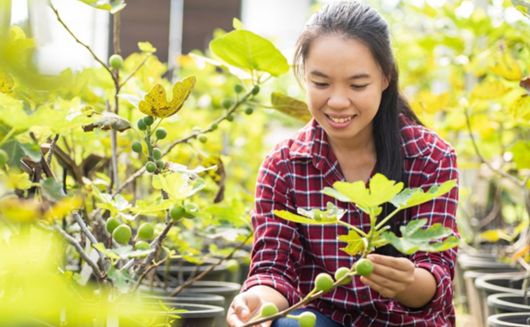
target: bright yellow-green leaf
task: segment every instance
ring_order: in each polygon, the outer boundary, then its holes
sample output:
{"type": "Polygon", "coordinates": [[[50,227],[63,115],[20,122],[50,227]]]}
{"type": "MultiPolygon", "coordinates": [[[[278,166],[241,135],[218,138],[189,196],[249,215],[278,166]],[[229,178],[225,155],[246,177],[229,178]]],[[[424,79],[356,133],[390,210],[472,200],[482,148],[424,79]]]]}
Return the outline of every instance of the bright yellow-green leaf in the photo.
{"type": "Polygon", "coordinates": [[[525,16],[530,18],[530,2],[527,0],[512,0],[512,2],[515,8],[525,15],[525,16]]]}
{"type": "Polygon", "coordinates": [[[479,236],[481,239],[490,242],[496,242],[502,239],[505,240],[510,241],[511,239],[509,235],[507,235],[505,231],[500,229],[497,229],[493,230],[488,230],[484,232],[482,232],[479,236]]]}
{"type": "Polygon", "coordinates": [[[290,97],[279,92],[271,92],[271,103],[274,108],[279,111],[303,122],[308,122],[312,117],[309,111],[308,107],[306,103],[300,100],[290,97]]]}
{"type": "Polygon", "coordinates": [[[138,47],[140,51],[147,53],[154,53],[158,50],[149,42],[138,42],[138,47]]]}
{"type": "Polygon", "coordinates": [[[500,98],[506,94],[511,90],[501,82],[496,80],[488,79],[476,85],[472,92],[472,96],[479,99],[496,99],[500,98]]]}
{"type": "Polygon", "coordinates": [[[456,180],[452,180],[444,182],[440,185],[434,185],[430,187],[428,191],[424,192],[422,188],[409,188],[405,189],[394,197],[390,202],[397,208],[404,209],[416,206],[423,203],[430,201],[448,192],[456,186],[457,184],[456,180]]]}
{"type": "Polygon", "coordinates": [[[178,173],[170,172],[163,174],[158,174],[153,176],[152,185],[155,189],[160,189],[165,191],[172,200],[181,200],[189,197],[199,191],[205,186],[204,182],[200,179],[196,179],[192,180],[190,175],[183,173],[178,173]]]}
{"type": "Polygon", "coordinates": [[[114,14],[120,11],[125,8],[126,4],[124,0],[79,0],[94,8],[108,11],[112,14],[114,14]]]}
{"type": "Polygon", "coordinates": [[[173,86],[173,96],[170,102],[166,97],[166,92],[163,86],[157,83],[139,104],[140,111],[147,115],[163,118],[171,116],[178,112],[182,107],[184,103],[191,93],[196,81],[195,76],[190,76],[177,83],[173,86]]]}
{"type": "Polygon", "coordinates": [[[435,252],[444,251],[458,246],[459,240],[453,233],[452,229],[446,227],[438,223],[428,227],[429,228],[423,228],[428,220],[425,219],[419,219],[415,220],[411,220],[407,225],[400,227],[402,237],[398,237],[392,232],[388,231],[381,234],[381,238],[385,239],[393,246],[402,253],[409,255],[418,251],[435,252]]]}
{"type": "Polygon", "coordinates": [[[505,48],[503,45],[494,55],[490,67],[491,72],[500,76],[507,80],[512,81],[519,81],[522,77],[522,72],[520,67],[517,62],[505,48]]]}
{"type": "Polygon", "coordinates": [[[513,160],[518,170],[519,169],[530,169],[530,141],[526,141],[520,140],[515,143],[511,148],[510,151],[513,155],[513,160]]]}
{"type": "Polygon", "coordinates": [[[239,19],[234,17],[232,23],[233,28],[237,30],[242,29],[244,28],[243,24],[239,19]]]}
{"type": "Polygon", "coordinates": [[[298,223],[314,225],[332,224],[336,224],[337,220],[335,217],[331,218],[320,217],[320,219],[312,218],[307,217],[295,214],[285,210],[273,210],[273,213],[278,217],[290,221],[298,223]]]}
{"type": "Polygon", "coordinates": [[[9,190],[10,189],[17,189],[24,190],[28,189],[33,186],[33,184],[31,180],[29,175],[25,172],[18,172],[14,170],[10,170],[5,177],[5,183],[9,190]]]}
{"type": "Polygon", "coordinates": [[[358,181],[353,183],[345,182],[337,182],[333,184],[333,189],[329,188],[324,188],[323,193],[336,198],[341,201],[348,200],[356,204],[360,209],[369,214],[372,213],[380,212],[380,206],[385,203],[393,199],[403,188],[403,183],[390,180],[382,174],[377,173],[370,179],[368,189],[363,181],[358,181]]]}
{"type": "Polygon", "coordinates": [[[287,60],[279,50],[268,40],[250,31],[239,29],[230,32],[216,38],[210,42],[210,50],[217,56],[229,64],[243,69],[260,71],[269,73],[273,76],[278,76],[284,74],[290,69],[287,60]]]}
{"type": "Polygon", "coordinates": [[[353,230],[349,230],[349,233],[346,235],[341,235],[337,237],[338,240],[342,242],[346,242],[347,246],[340,249],[342,250],[348,254],[352,256],[358,255],[358,254],[362,253],[365,249],[365,241],[363,241],[363,239],[358,233],[353,230]]]}
{"type": "Polygon", "coordinates": [[[82,201],[81,197],[77,196],[69,197],[63,199],[58,202],[52,207],[45,212],[44,218],[49,221],[57,220],[62,219],[72,212],[72,210],[80,208],[82,205],[82,201]]]}
{"type": "Polygon", "coordinates": [[[31,222],[41,217],[40,208],[40,204],[35,200],[24,200],[14,197],[8,197],[0,200],[0,217],[14,222],[24,223],[31,222]]]}
{"type": "Polygon", "coordinates": [[[14,81],[10,75],[1,71],[0,72],[0,93],[10,93],[12,90],[14,86],[14,81]]]}
{"type": "Polygon", "coordinates": [[[165,211],[173,207],[175,204],[174,200],[166,199],[168,200],[162,200],[158,202],[152,201],[138,200],[135,205],[131,210],[134,214],[150,216],[159,216],[161,212],[165,211]]]}

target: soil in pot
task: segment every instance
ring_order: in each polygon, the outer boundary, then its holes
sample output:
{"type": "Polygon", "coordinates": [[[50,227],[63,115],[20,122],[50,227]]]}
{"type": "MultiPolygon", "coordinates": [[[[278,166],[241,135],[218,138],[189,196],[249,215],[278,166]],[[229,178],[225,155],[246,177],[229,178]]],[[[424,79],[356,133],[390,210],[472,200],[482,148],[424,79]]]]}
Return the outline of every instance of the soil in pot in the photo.
{"type": "Polygon", "coordinates": [[[509,313],[499,314],[488,317],[488,327],[526,327],[530,326],[530,312],[524,313],[509,313]]]}

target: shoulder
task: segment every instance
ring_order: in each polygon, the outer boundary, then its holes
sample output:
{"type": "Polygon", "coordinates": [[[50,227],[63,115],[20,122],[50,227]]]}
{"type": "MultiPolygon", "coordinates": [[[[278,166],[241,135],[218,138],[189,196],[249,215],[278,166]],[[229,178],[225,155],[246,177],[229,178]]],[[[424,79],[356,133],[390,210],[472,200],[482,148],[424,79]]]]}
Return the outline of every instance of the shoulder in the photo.
{"type": "Polygon", "coordinates": [[[408,118],[402,115],[400,118],[401,122],[401,132],[402,148],[405,158],[410,159],[421,159],[434,162],[438,162],[449,156],[455,156],[455,152],[452,146],[435,132],[422,125],[417,124],[408,118]]]}

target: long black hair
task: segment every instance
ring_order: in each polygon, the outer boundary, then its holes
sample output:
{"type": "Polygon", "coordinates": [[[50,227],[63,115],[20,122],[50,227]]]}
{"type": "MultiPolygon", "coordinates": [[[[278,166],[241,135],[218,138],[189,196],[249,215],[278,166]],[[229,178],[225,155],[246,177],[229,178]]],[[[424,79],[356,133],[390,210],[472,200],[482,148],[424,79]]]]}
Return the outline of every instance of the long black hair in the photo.
{"type": "MultiPolygon", "coordinates": [[[[398,70],[392,50],[387,23],[373,8],[355,1],[341,1],[328,4],[315,14],[309,21],[297,42],[293,61],[295,74],[300,81],[303,74],[304,66],[312,41],[323,35],[338,35],[360,41],[370,49],[372,55],[381,68],[389,83],[388,87],[384,90],[378,111],[373,121],[373,134],[377,156],[376,171],[395,181],[401,181],[407,186],[407,179],[404,175],[404,161],[400,131],[400,114],[404,115],[417,124],[421,125],[420,121],[411,109],[404,97],[399,93],[398,82],[398,70]]],[[[391,229],[396,232],[399,226],[400,216],[392,218],[391,229]]],[[[385,247],[376,252],[398,255],[393,249],[385,247]]],[[[380,217],[386,216],[392,209],[391,205],[386,204],[380,217]]]]}

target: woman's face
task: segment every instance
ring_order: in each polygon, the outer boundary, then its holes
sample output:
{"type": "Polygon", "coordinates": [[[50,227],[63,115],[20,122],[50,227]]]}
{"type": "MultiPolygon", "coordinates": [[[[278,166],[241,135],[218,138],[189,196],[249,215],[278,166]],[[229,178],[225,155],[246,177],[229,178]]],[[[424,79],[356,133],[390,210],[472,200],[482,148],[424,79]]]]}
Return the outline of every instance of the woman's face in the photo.
{"type": "Polygon", "coordinates": [[[388,86],[388,82],[367,46],[357,40],[346,38],[340,35],[324,35],[312,41],[305,63],[304,71],[310,111],[318,123],[323,127],[331,141],[342,142],[356,141],[353,143],[364,142],[372,139],[372,122],[378,110],[380,104],[382,93],[388,86]]]}

